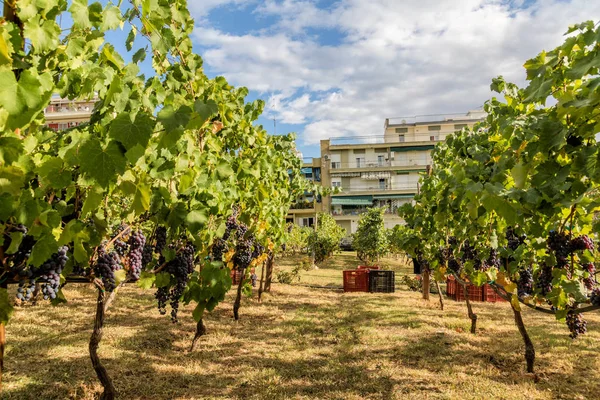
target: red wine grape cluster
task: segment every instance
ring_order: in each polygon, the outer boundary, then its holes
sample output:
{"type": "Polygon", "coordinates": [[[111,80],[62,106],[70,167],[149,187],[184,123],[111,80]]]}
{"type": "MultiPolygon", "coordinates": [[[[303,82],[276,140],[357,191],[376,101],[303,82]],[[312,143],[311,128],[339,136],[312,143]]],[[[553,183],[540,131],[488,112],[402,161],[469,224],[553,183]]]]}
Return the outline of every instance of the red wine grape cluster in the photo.
{"type": "Polygon", "coordinates": [[[188,283],[190,275],[194,269],[195,247],[190,243],[188,243],[180,249],[174,259],[168,262],[165,267],[164,271],[170,274],[175,280],[175,284],[171,286],[166,286],[158,288],[155,297],[157,299],[159,312],[164,315],[166,312],[166,306],[168,302],[171,307],[171,319],[175,324],[177,320],[178,311],[180,300],[184,293],[188,283]]]}
{"type": "Polygon", "coordinates": [[[116,286],[115,272],[123,269],[122,263],[119,255],[115,250],[107,254],[104,249],[101,249],[97,260],[94,269],[96,276],[100,277],[107,292],[113,292],[116,286]]]}
{"type": "Polygon", "coordinates": [[[117,229],[112,237],[114,239],[116,236],[121,235],[119,239],[115,240],[113,246],[116,252],[121,256],[125,256],[128,252],[129,248],[128,244],[126,240],[127,236],[129,236],[131,229],[124,225],[120,225],[117,229]]]}
{"type": "Polygon", "coordinates": [[[519,273],[519,278],[517,282],[518,296],[522,297],[531,295],[533,291],[533,276],[531,268],[524,268],[519,273]]]}
{"type": "Polygon", "coordinates": [[[584,278],[583,280],[584,286],[585,286],[587,290],[591,291],[596,287],[597,283],[595,276],[596,272],[596,269],[594,264],[592,263],[588,263],[583,266],[585,271],[588,273],[588,277],[584,278]]]}
{"type": "Polygon", "coordinates": [[[593,290],[590,296],[590,301],[593,306],[600,306],[600,289],[597,288],[593,290]]]}
{"type": "Polygon", "coordinates": [[[143,266],[143,256],[144,250],[146,243],[146,238],[141,230],[137,230],[132,233],[129,239],[129,249],[130,249],[128,258],[129,260],[129,278],[135,281],[139,280],[140,276],[143,266]]]}
{"type": "Polygon", "coordinates": [[[53,300],[57,297],[60,286],[60,276],[68,260],[67,254],[68,250],[68,246],[63,246],[58,249],[57,253],[53,254],[50,259],[46,260],[39,268],[28,267],[20,270],[18,274],[21,278],[17,290],[17,298],[22,301],[30,301],[37,282],[41,282],[41,291],[45,300],[53,300]]]}
{"type": "Polygon", "coordinates": [[[155,233],[156,241],[156,242],[154,250],[157,254],[161,254],[163,250],[166,246],[167,240],[167,231],[165,227],[161,226],[158,226],[155,233]]]}
{"type": "Polygon", "coordinates": [[[543,263],[542,263],[538,271],[537,279],[535,281],[535,285],[539,292],[544,296],[549,293],[552,289],[553,273],[552,274],[553,268],[543,263]]]}
{"type": "Polygon", "coordinates": [[[569,330],[571,332],[569,336],[573,339],[577,338],[578,336],[586,333],[587,329],[587,322],[585,321],[580,313],[576,313],[569,311],[566,317],[566,323],[569,330]]]}
{"type": "Polygon", "coordinates": [[[508,248],[513,251],[515,251],[518,247],[524,243],[527,237],[527,236],[523,234],[524,235],[518,236],[516,233],[513,227],[509,227],[506,229],[505,236],[506,237],[508,244],[508,248]]]}

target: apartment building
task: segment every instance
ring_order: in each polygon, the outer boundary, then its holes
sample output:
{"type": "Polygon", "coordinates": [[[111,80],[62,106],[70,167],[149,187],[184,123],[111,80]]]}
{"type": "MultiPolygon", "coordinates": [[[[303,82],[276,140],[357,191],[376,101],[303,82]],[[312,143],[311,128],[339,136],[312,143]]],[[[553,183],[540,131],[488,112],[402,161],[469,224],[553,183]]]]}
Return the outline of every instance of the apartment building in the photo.
{"type": "MultiPolygon", "coordinates": [[[[291,206],[286,219],[286,222],[291,222],[301,226],[313,227],[316,220],[316,212],[323,212],[322,201],[321,197],[316,196],[312,193],[307,192],[291,206]]],[[[321,158],[303,158],[303,164],[302,173],[306,179],[307,179],[318,184],[322,182],[321,171],[321,158]]]]}
{"type": "Polygon", "coordinates": [[[69,100],[54,96],[49,104],[44,111],[46,119],[46,125],[52,129],[58,131],[67,129],[89,121],[95,104],[98,99],[84,100],[69,100]]]}
{"type": "Polygon", "coordinates": [[[340,188],[340,192],[323,198],[316,211],[320,209],[331,213],[339,224],[350,234],[356,232],[360,215],[370,207],[386,207],[385,226],[390,228],[403,222],[397,213],[399,207],[406,203],[411,202],[419,190],[419,177],[431,163],[431,151],[437,142],[445,140],[446,136],[465,127],[471,127],[486,116],[482,110],[474,110],[464,114],[450,114],[385,119],[384,134],[365,137],[333,138],[321,141],[320,176],[322,185],[340,188]]]}

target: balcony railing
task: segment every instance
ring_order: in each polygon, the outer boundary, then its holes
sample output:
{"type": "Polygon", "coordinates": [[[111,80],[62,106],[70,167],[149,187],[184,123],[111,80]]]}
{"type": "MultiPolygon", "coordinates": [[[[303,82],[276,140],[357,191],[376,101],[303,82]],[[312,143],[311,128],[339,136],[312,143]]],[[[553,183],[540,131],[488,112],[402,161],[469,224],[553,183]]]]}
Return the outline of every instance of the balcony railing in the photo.
{"type": "Polygon", "coordinates": [[[368,161],[342,163],[343,162],[331,162],[331,169],[354,168],[376,168],[387,167],[392,165],[390,161],[386,160],[378,161],[380,160],[375,160],[371,161],[367,160],[368,161]]]}
{"type": "Polygon", "coordinates": [[[314,207],[314,203],[312,202],[303,202],[299,203],[296,203],[291,205],[290,209],[301,210],[309,209],[313,209],[314,207]]]}
{"type": "Polygon", "coordinates": [[[416,191],[419,185],[415,184],[399,185],[389,185],[391,184],[381,185],[376,184],[370,185],[365,185],[346,187],[340,187],[341,193],[363,192],[368,191],[383,191],[406,190],[412,190],[416,191]]]}
{"type": "Polygon", "coordinates": [[[424,159],[413,159],[385,161],[381,161],[353,162],[346,163],[338,162],[331,162],[331,170],[342,169],[347,169],[362,168],[366,169],[371,168],[399,167],[414,166],[424,166],[432,164],[431,158],[428,157],[424,159]]]}
{"type": "MultiPolygon", "coordinates": [[[[358,216],[363,214],[367,212],[368,208],[345,209],[339,210],[338,208],[337,210],[332,208],[331,212],[333,216],[358,216]]],[[[388,215],[397,215],[398,213],[398,208],[389,208],[389,207],[385,209],[385,214],[388,215]]]]}

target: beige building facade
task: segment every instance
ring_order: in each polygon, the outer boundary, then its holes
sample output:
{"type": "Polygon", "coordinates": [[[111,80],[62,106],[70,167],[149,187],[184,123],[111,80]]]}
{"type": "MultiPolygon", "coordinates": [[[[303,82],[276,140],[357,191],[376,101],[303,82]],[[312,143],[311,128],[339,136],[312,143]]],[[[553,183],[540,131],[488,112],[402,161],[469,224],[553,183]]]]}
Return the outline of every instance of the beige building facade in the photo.
{"type": "Polygon", "coordinates": [[[450,134],[464,128],[470,128],[485,117],[485,113],[479,109],[463,114],[432,115],[417,117],[389,118],[385,120],[383,135],[357,138],[334,138],[321,141],[321,156],[305,163],[305,171],[318,171],[319,182],[325,186],[338,188],[339,192],[314,201],[312,207],[301,210],[291,209],[289,220],[301,225],[312,226],[316,213],[321,211],[331,213],[339,225],[343,227],[349,235],[356,232],[360,215],[371,207],[384,207],[386,211],[384,222],[387,229],[404,222],[398,215],[398,208],[407,203],[413,202],[414,197],[419,191],[419,178],[431,163],[431,151],[437,143],[444,140],[450,134]]]}

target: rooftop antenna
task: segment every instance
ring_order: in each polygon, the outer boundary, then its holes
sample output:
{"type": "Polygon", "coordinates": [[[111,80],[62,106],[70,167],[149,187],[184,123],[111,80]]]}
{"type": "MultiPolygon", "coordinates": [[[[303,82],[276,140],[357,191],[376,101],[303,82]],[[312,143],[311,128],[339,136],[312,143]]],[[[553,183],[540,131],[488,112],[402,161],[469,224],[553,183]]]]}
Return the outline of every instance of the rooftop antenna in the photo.
{"type": "Polygon", "coordinates": [[[273,120],[274,124],[274,135],[276,135],[276,119],[274,116],[273,120]]]}

